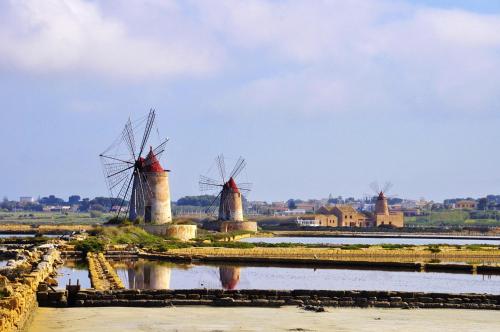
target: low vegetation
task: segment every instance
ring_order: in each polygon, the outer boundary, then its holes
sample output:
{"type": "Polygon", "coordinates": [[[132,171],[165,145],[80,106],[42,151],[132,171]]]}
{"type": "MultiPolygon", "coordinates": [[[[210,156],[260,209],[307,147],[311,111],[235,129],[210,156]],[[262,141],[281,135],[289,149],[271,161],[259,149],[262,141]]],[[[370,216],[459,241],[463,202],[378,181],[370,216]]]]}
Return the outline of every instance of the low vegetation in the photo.
{"type": "Polygon", "coordinates": [[[478,211],[456,210],[442,210],[440,211],[433,211],[421,216],[405,217],[405,225],[426,226],[500,226],[500,211],[478,211]]]}
{"type": "Polygon", "coordinates": [[[428,245],[426,249],[427,250],[434,254],[442,252],[441,251],[441,249],[439,245],[428,245]]]}

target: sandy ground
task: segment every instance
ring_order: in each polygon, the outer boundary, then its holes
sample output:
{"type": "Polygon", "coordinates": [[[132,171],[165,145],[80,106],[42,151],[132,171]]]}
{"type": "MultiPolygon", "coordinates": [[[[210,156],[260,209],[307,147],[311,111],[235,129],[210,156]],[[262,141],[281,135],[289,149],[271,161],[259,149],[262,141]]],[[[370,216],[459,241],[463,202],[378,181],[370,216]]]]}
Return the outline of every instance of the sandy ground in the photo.
{"type": "Polygon", "coordinates": [[[431,309],[423,310],[377,309],[329,309],[323,313],[308,312],[295,307],[273,308],[225,308],[194,306],[169,308],[122,308],[118,307],[98,308],[38,308],[28,332],[81,331],[104,332],[121,331],[230,331],[427,331],[499,331],[500,323],[500,311],[448,310],[431,309]]]}

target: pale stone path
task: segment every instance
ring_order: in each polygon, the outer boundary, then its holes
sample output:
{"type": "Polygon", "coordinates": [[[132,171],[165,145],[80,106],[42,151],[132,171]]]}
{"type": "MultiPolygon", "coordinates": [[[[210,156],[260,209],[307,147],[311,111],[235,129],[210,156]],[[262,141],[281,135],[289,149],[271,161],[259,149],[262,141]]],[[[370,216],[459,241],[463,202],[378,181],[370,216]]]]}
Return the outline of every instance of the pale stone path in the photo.
{"type": "Polygon", "coordinates": [[[274,308],[222,308],[198,306],[169,308],[129,308],[117,307],[56,309],[58,308],[38,308],[28,332],[55,332],[60,331],[77,332],[90,331],[94,332],[161,331],[330,331],[440,331],[482,331],[500,331],[500,311],[428,309],[412,310],[390,309],[330,309],[324,313],[307,312],[294,307],[274,308]]]}

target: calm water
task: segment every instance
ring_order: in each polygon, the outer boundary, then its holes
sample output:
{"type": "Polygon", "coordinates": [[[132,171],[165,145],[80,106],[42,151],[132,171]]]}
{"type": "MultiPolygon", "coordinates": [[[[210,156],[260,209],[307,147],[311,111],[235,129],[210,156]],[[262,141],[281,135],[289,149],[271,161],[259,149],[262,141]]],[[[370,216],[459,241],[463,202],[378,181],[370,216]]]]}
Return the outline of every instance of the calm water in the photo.
{"type": "Polygon", "coordinates": [[[76,284],[78,279],[80,284],[82,288],[90,288],[91,284],[90,279],[88,273],[88,267],[86,262],[82,261],[65,261],[64,265],[58,269],[58,275],[56,279],[58,282],[57,288],[64,289],[71,279],[71,284],[76,284]]]}
{"type": "MultiPolygon", "coordinates": [[[[35,234],[24,234],[20,233],[22,234],[0,234],[0,238],[28,238],[35,237],[35,234]]],[[[43,237],[56,238],[61,236],[62,235],[52,234],[44,234],[43,237]]]]}
{"type": "Polygon", "coordinates": [[[339,269],[323,269],[288,267],[265,267],[214,265],[190,265],[141,260],[137,261],[112,263],[127,288],[178,289],[201,288],[247,289],[319,289],[342,290],[386,290],[440,292],[467,292],[500,294],[500,276],[442,273],[414,272],[402,272],[371,270],[339,269]]]}
{"type": "Polygon", "coordinates": [[[341,237],[336,238],[334,237],[255,237],[253,238],[248,238],[240,240],[243,242],[256,243],[256,242],[273,243],[292,243],[315,244],[367,244],[371,245],[386,244],[407,244],[418,245],[441,244],[459,245],[478,244],[489,244],[500,245],[500,240],[485,240],[453,239],[432,239],[420,238],[416,239],[412,238],[411,239],[405,238],[376,238],[358,237],[354,238],[348,237],[349,238],[341,237]]]}

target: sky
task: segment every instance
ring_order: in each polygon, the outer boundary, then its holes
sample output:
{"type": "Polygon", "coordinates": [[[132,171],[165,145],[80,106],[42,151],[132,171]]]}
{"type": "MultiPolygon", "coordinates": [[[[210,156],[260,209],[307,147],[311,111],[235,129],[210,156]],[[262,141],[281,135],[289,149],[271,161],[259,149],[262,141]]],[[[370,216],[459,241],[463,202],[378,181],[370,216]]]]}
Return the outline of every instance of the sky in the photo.
{"type": "Polygon", "coordinates": [[[242,155],[247,161],[246,177],[254,186],[248,199],[274,201],[295,198],[320,198],[329,196],[371,196],[370,182],[393,182],[392,196],[440,200],[450,197],[476,197],[500,192],[500,110],[500,1],[482,0],[459,1],[375,0],[247,0],[182,1],[170,0],[7,0],[0,2],[0,151],[4,152],[0,168],[0,195],[16,200],[20,196],[46,196],[50,194],[65,198],[74,193],[85,197],[108,196],[98,155],[118,136],[128,118],[140,118],[155,107],[159,132],[170,139],[163,163],[170,171],[170,185],[173,198],[199,194],[198,179],[212,164],[219,152],[233,160],[242,155]]]}

